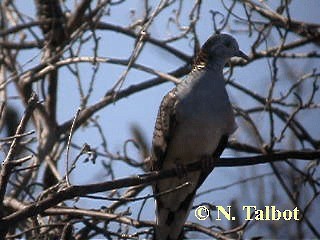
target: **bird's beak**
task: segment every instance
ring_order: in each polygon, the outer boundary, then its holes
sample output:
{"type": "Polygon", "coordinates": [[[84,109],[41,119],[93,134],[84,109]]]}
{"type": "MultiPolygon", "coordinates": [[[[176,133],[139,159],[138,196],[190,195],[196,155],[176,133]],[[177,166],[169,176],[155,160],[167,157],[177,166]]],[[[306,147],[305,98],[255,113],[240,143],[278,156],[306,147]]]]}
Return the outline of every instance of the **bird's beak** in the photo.
{"type": "Polygon", "coordinates": [[[243,53],[240,49],[235,56],[245,59],[247,61],[249,61],[249,57],[244,53],[243,53]]]}

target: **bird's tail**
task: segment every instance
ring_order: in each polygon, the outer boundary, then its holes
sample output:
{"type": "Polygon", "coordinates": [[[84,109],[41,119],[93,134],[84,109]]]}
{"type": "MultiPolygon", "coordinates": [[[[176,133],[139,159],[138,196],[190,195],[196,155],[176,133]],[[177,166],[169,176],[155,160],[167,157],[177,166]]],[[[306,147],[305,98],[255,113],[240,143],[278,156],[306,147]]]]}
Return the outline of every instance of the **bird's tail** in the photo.
{"type": "Polygon", "coordinates": [[[190,212],[195,194],[195,192],[191,192],[193,193],[188,194],[185,199],[181,202],[177,202],[169,206],[164,203],[161,198],[157,199],[156,201],[157,211],[156,209],[157,223],[155,229],[154,240],[179,240],[183,239],[183,226],[187,219],[190,212]]]}

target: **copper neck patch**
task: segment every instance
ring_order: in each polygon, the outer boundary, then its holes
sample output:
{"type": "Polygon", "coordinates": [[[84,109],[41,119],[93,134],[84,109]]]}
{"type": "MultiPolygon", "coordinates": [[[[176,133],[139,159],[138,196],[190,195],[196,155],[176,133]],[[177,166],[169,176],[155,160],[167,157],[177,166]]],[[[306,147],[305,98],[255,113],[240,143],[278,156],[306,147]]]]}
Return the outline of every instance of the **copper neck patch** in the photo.
{"type": "Polygon", "coordinates": [[[208,54],[204,53],[206,52],[200,51],[195,60],[192,68],[192,71],[201,70],[203,69],[207,66],[208,62],[208,54]]]}

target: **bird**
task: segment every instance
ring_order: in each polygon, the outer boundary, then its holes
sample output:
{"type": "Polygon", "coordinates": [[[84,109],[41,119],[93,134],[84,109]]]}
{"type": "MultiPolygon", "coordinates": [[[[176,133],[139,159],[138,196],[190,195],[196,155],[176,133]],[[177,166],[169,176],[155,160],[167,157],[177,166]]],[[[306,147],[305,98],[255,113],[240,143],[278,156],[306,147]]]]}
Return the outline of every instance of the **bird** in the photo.
{"type": "Polygon", "coordinates": [[[203,161],[206,167],[212,158],[217,159],[222,153],[228,141],[229,136],[234,133],[237,127],[232,107],[226,89],[223,74],[223,68],[232,57],[239,57],[249,61],[248,56],[240,50],[236,39],[228,34],[214,34],[204,43],[196,57],[190,73],[170,91],[162,99],[157,116],[152,140],[151,159],[151,170],[156,171],[174,168],[183,172],[176,177],[157,181],[153,186],[156,205],[156,222],[153,239],[158,240],[176,240],[184,238],[183,227],[191,209],[196,191],[215,167],[211,165],[197,171],[186,173],[183,167],[187,164],[198,161],[203,161]]]}

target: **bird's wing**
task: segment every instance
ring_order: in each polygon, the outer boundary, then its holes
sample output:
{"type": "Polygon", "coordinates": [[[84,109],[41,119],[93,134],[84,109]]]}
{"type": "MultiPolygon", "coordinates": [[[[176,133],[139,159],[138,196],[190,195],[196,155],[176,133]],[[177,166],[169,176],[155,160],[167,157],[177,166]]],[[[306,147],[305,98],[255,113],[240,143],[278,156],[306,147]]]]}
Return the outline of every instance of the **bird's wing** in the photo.
{"type": "Polygon", "coordinates": [[[152,170],[158,170],[162,169],[162,165],[165,158],[167,152],[167,148],[174,132],[175,132],[176,123],[175,112],[175,108],[178,102],[176,94],[176,90],[175,88],[169,92],[163,99],[160,106],[157,117],[153,136],[152,147],[152,151],[151,166],[152,170]]]}
{"type": "Polygon", "coordinates": [[[177,125],[176,116],[176,107],[179,102],[179,98],[177,96],[177,87],[187,85],[191,82],[202,76],[197,70],[196,72],[192,72],[185,76],[183,80],[178,85],[165,95],[160,105],[155,125],[154,134],[153,132],[152,149],[151,166],[151,170],[158,170],[162,169],[162,165],[167,153],[167,149],[169,145],[175,131],[177,125]]]}
{"type": "MultiPolygon", "coordinates": [[[[178,102],[178,98],[176,94],[176,87],[164,97],[160,105],[155,125],[152,144],[151,169],[157,171],[163,169],[164,161],[166,161],[169,144],[170,144],[174,134],[177,126],[176,115],[176,107],[178,102]]],[[[170,226],[174,223],[169,219],[174,219],[174,212],[169,209],[167,205],[175,205],[171,204],[171,200],[165,197],[169,195],[160,196],[162,195],[155,195],[156,203],[156,209],[157,225],[155,229],[154,235],[154,239],[159,240],[170,239],[169,235],[171,230],[175,229],[179,234],[181,231],[181,227],[176,228],[175,226],[170,226]]],[[[168,181],[164,180],[165,181],[153,183],[153,189],[155,194],[159,194],[161,191],[161,186],[165,189],[169,188],[168,185],[168,181]]],[[[182,223],[183,226],[184,220],[180,220],[182,223]]],[[[183,214],[184,217],[187,214],[183,214]]]]}

